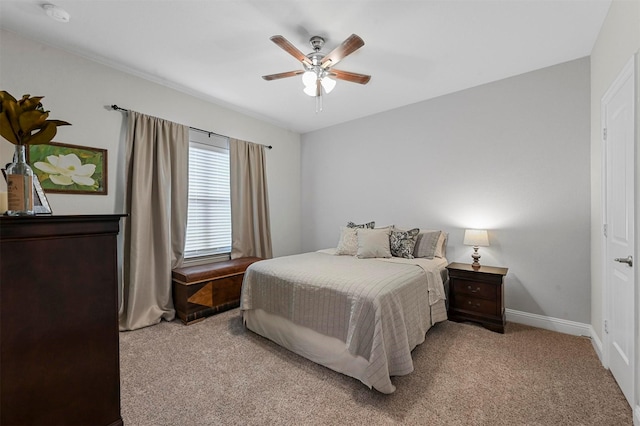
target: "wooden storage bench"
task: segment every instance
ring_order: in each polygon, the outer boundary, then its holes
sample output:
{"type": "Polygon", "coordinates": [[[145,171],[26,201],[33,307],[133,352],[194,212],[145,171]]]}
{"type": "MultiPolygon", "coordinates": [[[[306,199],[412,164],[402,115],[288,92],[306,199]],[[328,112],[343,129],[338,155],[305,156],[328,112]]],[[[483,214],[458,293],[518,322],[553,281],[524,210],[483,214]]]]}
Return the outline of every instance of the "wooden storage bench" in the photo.
{"type": "Polygon", "coordinates": [[[245,271],[249,265],[262,259],[255,257],[246,257],[215,263],[177,268],[172,271],[174,305],[178,316],[185,324],[190,324],[201,320],[213,314],[237,307],[240,303],[241,287],[245,271]]]}

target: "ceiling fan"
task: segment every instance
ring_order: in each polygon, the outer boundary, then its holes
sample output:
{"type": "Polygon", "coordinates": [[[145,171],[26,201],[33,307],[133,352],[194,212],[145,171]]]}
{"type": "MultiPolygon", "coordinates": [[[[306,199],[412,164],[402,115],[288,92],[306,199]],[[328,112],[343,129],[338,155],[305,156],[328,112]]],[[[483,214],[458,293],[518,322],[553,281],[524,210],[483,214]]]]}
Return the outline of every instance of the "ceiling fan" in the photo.
{"type": "Polygon", "coordinates": [[[330,93],[335,86],[336,82],[333,78],[360,84],[367,84],[372,76],[339,70],[333,68],[337,63],[364,45],[364,41],[354,33],[328,54],[320,52],[325,42],[324,38],[317,36],[311,37],[310,42],[314,52],[305,55],[284,37],[276,34],[269,39],[302,63],[304,69],[262,76],[267,81],[296,76],[302,74],[302,79],[305,86],[304,91],[307,95],[316,97],[316,112],[322,109],[321,104],[323,92],[330,93]]]}

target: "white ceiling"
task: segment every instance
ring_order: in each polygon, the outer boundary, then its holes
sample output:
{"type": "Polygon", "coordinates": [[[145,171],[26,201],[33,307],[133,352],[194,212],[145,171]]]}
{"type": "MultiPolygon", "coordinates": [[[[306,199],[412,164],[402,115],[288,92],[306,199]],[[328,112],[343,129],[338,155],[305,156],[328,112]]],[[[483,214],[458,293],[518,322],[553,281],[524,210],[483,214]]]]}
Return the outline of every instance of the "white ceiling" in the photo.
{"type": "Polygon", "coordinates": [[[610,0],[481,0],[457,1],[352,0],[348,1],[188,0],[51,0],[70,14],[70,23],[59,23],[46,16],[39,0],[0,0],[0,27],[41,42],[65,49],[301,133],[307,132],[589,55],[610,5],[610,0]],[[304,94],[301,76],[266,82],[261,75],[301,69],[296,60],[268,39],[273,35],[283,35],[305,54],[311,52],[309,36],[320,35],[326,39],[325,54],[354,32],[365,40],[364,46],[338,64],[337,69],[373,75],[370,83],[364,86],[339,80],[333,93],[324,96],[324,110],[316,114],[314,99],[304,94]]]}

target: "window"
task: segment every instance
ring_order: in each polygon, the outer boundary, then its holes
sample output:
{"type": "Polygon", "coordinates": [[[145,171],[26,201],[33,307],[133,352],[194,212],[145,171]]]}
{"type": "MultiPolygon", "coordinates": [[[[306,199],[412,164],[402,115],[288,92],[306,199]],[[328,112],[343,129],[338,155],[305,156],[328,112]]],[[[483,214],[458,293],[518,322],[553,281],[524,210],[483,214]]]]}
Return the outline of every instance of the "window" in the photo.
{"type": "Polygon", "coordinates": [[[189,157],[189,179],[188,212],[185,253],[185,259],[192,259],[198,257],[206,257],[230,253],[231,247],[230,172],[228,142],[227,138],[191,130],[190,134],[189,157]]]}

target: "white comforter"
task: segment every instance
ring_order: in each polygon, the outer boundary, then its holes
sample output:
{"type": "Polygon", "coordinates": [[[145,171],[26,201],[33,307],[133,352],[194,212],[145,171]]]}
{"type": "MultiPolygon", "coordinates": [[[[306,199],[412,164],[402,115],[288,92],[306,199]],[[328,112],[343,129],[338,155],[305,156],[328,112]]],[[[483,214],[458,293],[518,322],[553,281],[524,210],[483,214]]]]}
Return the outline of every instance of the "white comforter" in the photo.
{"type": "Polygon", "coordinates": [[[283,257],[254,263],[246,271],[242,289],[241,310],[260,309],[322,334],[342,340],[352,355],[367,358],[368,364],[364,377],[357,377],[364,383],[386,393],[394,392],[389,376],[408,374],[413,370],[411,350],[424,341],[427,330],[436,322],[446,319],[446,312],[440,308],[437,318],[432,317],[431,307],[445,298],[441,272],[447,262],[443,259],[359,259],[349,256],[334,256],[330,250],[283,257]]]}

